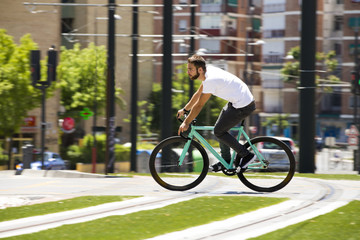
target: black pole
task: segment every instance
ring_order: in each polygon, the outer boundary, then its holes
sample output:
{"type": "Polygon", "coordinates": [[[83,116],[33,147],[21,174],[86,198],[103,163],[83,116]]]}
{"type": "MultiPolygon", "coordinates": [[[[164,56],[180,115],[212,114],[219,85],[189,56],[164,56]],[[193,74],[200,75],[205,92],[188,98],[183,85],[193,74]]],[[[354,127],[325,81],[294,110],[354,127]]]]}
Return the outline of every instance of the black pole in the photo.
{"type": "MultiPolygon", "coordinates": [[[[95,68],[94,87],[94,95],[93,110],[94,114],[93,119],[93,130],[92,128],[93,138],[92,157],[92,173],[96,173],[97,151],[96,130],[97,120],[97,98],[96,100],[97,94],[97,78],[98,74],[97,69],[97,62],[98,58],[97,49],[97,36],[95,36],[95,53],[96,57],[95,68]]],[[[94,26],[95,34],[97,34],[97,20],[96,22],[97,15],[97,11],[95,7],[95,19],[94,26]]]]}
{"type": "MultiPolygon", "coordinates": [[[[190,24],[190,36],[191,34],[190,42],[190,56],[194,54],[195,54],[195,38],[194,36],[196,32],[195,26],[196,26],[195,12],[196,8],[195,6],[191,7],[190,24]]],[[[194,92],[194,83],[189,77],[189,98],[191,98],[194,92]]],[[[196,4],[196,0],[192,0],[190,4],[194,5],[196,4]]]]}
{"type": "Polygon", "coordinates": [[[163,12],[163,58],[162,81],[162,99],[161,130],[162,128],[161,134],[162,140],[172,135],[172,121],[175,116],[172,115],[172,99],[171,95],[172,81],[172,26],[173,8],[172,10],[173,0],[163,0],[164,7],[163,12]]]}
{"type": "Polygon", "coordinates": [[[315,169],[315,89],[316,91],[315,82],[315,64],[316,42],[316,13],[317,1],[315,0],[302,1],[302,10],[301,55],[300,85],[299,89],[300,93],[300,163],[299,173],[314,173],[315,169]]]}
{"type": "Polygon", "coordinates": [[[45,145],[45,140],[46,122],[46,87],[44,86],[41,87],[42,95],[42,108],[41,113],[42,111],[41,122],[41,164],[42,162],[41,169],[44,170],[45,168],[44,163],[45,145]]]}
{"type": "MultiPolygon", "coordinates": [[[[138,91],[138,60],[137,56],[138,50],[138,7],[134,5],[133,9],[133,15],[132,38],[132,74],[131,97],[131,171],[136,172],[137,168],[136,156],[137,146],[137,113],[138,109],[137,105],[138,91]]],[[[138,4],[138,0],[133,0],[133,4],[135,5],[138,4]]]]}
{"type": "MultiPolygon", "coordinates": [[[[359,62],[358,55],[359,54],[358,50],[359,26],[359,17],[356,18],[355,35],[355,40],[354,45],[355,43],[354,54],[354,62],[355,64],[354,69],[356,78],[355,81],[355,85],[354,104],[354,125],[358,128],[356,129],[360,129],[360,123],[357,115],[358,115],[357,111],[358,105],[358,100],[357,102],[359,91],[357,87],[360,84],[358,83],[360,75],[359,70],[360,70],[359,66],[359,62]]],[[[360,156],[359,152],[360,148],[360,136],[358,136],[358,145],[357,154],[353,155],[355,156],[354,162],[358,164],[358,173],[360,174],[360,156]]]]}
{"type": "Polygon", "coordinates": [[[114,172],[114,162],[115,158],[114,149],[115,127],[115,92],[115,57],[115,21],[114,17],[116,5],[115,4],[115,0],[109,0],[108,11],[108,41],[107,74],[107,119],[106,124],[107,124],[106,161],[106,165],[105,174],[114,172]]]}

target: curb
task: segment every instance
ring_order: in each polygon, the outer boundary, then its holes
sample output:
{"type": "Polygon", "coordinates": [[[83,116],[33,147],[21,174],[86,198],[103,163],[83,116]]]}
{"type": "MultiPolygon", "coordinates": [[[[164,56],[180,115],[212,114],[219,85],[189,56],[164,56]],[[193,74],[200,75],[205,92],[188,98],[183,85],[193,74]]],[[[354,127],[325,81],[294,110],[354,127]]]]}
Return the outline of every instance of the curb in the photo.
{"type": "Polygon", "coordinates": [[[63,178],[104,178],[115,177],[113,176],[109,176],[105,175],[88,173],[80,172],[72,170],[39,170],[25,169],[21,171],[13,170],[6,170],[0,171],[0,176],[16,176],[18,175],[30,177],[44,177],[63,178]]]}

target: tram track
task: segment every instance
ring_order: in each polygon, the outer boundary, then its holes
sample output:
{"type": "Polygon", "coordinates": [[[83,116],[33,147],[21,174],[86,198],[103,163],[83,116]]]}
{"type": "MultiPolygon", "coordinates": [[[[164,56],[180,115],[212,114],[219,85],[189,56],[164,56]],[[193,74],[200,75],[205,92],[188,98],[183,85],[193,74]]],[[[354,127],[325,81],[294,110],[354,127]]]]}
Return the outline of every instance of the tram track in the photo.
{"type": "MultiPolygon", "coordinates": [[[[226,220],[203,225],[177,232],[171,233],[156,237],[153,239],[230,239],[235,236],[239,239],[245,239],[249,237],[255,237],[254,232],[261,235],[285,226],[284,222],[289,225],[301,221],[304,217],[308,219],[318,214],[325,213],[339,207],[339,203],[346,204],[346,202],[341,202],[342,190],[337,186],[325,181],[315,179],[301,178],[294,178],[290,184],[281,191],[273,193],[254,193],[266,197],[291,197],[288,201],[256,211],[234,217],[226,220]]],[[[143,189],[138,189],[133,192],[127,192],[127,194],[139,195],[140,192],[144,192],[144,197],[134,199],[121,202],[104,204],[88,208],[69,211],[2,222],[0,222],[0,238],[32,233],[60,226],[66,224],[71,224],[88,221],[114,215],[123,215],[139,211],[153,209],[203,196],[216,195],[224,195],[231,194],[240,195],[255,194],[251,191],[230,191],[235,188],[246,189],[238,179],[212,176],[208,176],[197,188],[184,192],[171,192],[158,187],[154,188],[152,182],[143,189]]],[[[129,185],[122,190],[130,191],[129,185]]],[[[139,181],[142,185],[144,179],[139,179],[139,181]]]]}
{"type": "Polygon", "coordinates": [[[343,191],[330,184],[319,180],[309,179],[303,179],[303,181],[310,182],[312,186],[317,185],[318,193],[314,195],[311,199],[305,199],[301,200],[297,199],[291,200],[263,209],[237,216],[223,221],[215,222],[185,230],[152,238],[152,240],[179,239],[190,239],[194,240],[209,239],[219,239],[223,240],[228,239],[245,239],[262,235],[267,233],[317,216],[331,211],[347,203],[342,201],[337,202],[343,191]]]}
{"type": "Polygon", "coordinates": [[[163,207],[172,204],[192,199],[198,197],[207,195],[207,193],[213,189],[216,189],[220,181],[216,181],[212,184],[207,184],[196,191],[180,192],[168,192],[167,197],[162,194],[158,197],[141,197],[121,202],[112,203],[108,203],[97,206],[50,214],[39,216],[30,217],[13,220],[2,222],[0,222],[0,238],[26,234],[57,227],[67,224],[73,224],[92,220],[115,215],[123,215],[144,210],[149,210],[163,207]]]}

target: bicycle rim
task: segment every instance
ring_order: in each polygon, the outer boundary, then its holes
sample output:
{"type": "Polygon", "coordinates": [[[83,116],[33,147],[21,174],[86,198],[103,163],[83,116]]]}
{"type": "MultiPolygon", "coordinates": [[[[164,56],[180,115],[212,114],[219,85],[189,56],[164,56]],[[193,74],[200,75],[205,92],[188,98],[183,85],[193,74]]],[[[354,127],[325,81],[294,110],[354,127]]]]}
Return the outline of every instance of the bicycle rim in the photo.
{"type": "MultiPolygon", "coordinates": [[[[277,139],[270,137],[259,137],[251,139],[251,143],[255,146],[268,164],[267,169],[260,169],[259,159],[257,159],[249,165],[248,169],[241,171],[238,175],[239,179],[249,188],[255,191],[262,192],[273,192],[279,190],[288,184],[294,175],[296,164],[293,151],[283,142],[277,139]]],[[[254,153],[254,152],[249,143],[244,144],[250,152],[254,153]]]]}
{"type": "Polygon", "coordinates": [[[192,141],[190,148],[186,155],[182,165],[179,165],[179,158],[187,141],[184,138],[177,136],[165,139],[157,145],[150,156],[149,165],[152,176],[157,183],[166,189],[178,191],[182,191],[190,189],[198,185],[205,177],[208,171],[209,163],[207,154],[203,147],[197,141],[192,141]]]}

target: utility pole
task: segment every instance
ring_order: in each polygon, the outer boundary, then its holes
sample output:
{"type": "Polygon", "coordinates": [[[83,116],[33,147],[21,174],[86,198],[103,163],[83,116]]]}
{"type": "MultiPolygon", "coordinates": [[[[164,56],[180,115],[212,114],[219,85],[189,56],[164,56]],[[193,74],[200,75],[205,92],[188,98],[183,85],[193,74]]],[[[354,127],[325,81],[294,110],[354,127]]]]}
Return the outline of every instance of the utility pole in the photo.
{"type": "Polygon", "coordinates": [[[108,3],[108,51],[107,62],[108,66],[107,73],[107,81],[106,114],[106,127],[107,134],[106,149],[106,159],[105,157],[106,165],[105,174],[114,172],[115,151],[114,150],[115,126],[115,18],[114,18],[116,6],[115,4],[115,0],[109,0],[108,3]]]}
{"type": "MultiPolygon", "coordinates": [[[[191,34],[190,43],[190,56],[194,54],[195,52],[195,39],[194,35],[196,34],[195,21],[196,21],[195,16],[196,18],[195,13],[196,8],[197,7],[193,6],[189,9],[191,9],[190,20],[190,36],[191,34]]],[[[189,99],[191,99],[191,98],[194,93],[194,82],[189,77],[189,99]]],[[[194,5],[196,0],[191,0],[191,4],[194,5]]]]}
{"type": "MultiPolygon", "coordinates": [[[[137,148],[137,116],[138,108],[137,104],[138,92],[138,59],[137,55],[138,51],[138,7],[134,5],[133,10],[133,14],[132,37],[132,72],[131,95],[131,165],[130,170],[136,172],[137,168],[136,156],[137,148]]],[[[138,0],[133,0],[133,4],[136,5],[138,4],[138,0]]]]}
{"type": "MultiPolygon", "coordinates": [[[[358,95],[360,94],[358,88],[360,75],[359,71],[360,71],[359,65],[358,54],[358,47],[359,29],[360,25],[359,23],[360,17],[356,17],[354,29],[355,36],[355,40],[354,45],[355,45],[354,52],[354,65],[355,63],[354,69],[356,78],[355,81],[354,88],[355,86],[354,101],[354,125],[358,128],[356,129],[360,129],[360,123],[357,116],[358,115],[357,111],[358,105],[358,95]]],[[[355,157],[354,162],[357,163],[358,169],[357,169],[360,175],[360,136],[358,136],[358,148],[355,154],[354,155],[355,157]]],[[[353,165],[356,166],[356,165],[357,164],[353,165]]]]}
{"type": "Polygon", "coordinates": [[[314,173],[315,169],[315,94],[316,90],[315,81],[315,64],[316,42],[316,16],[317,0],[306,0],[302,2],[301,49],[301,59],[300,82],[299,92],[300,92],[300,164],[299,173],[314,173]]]}
{"type": "Polygon", "coordinates": [[[163,58],[162,81],[162,88],[161,125],[161,134],[162,140],[172,135],[172,121],[174,117],[172,114],[172,95],[171,91],[172,85],[172,40],[173,8],[173,0],[164,0],[163,19],[163,58]]]}

